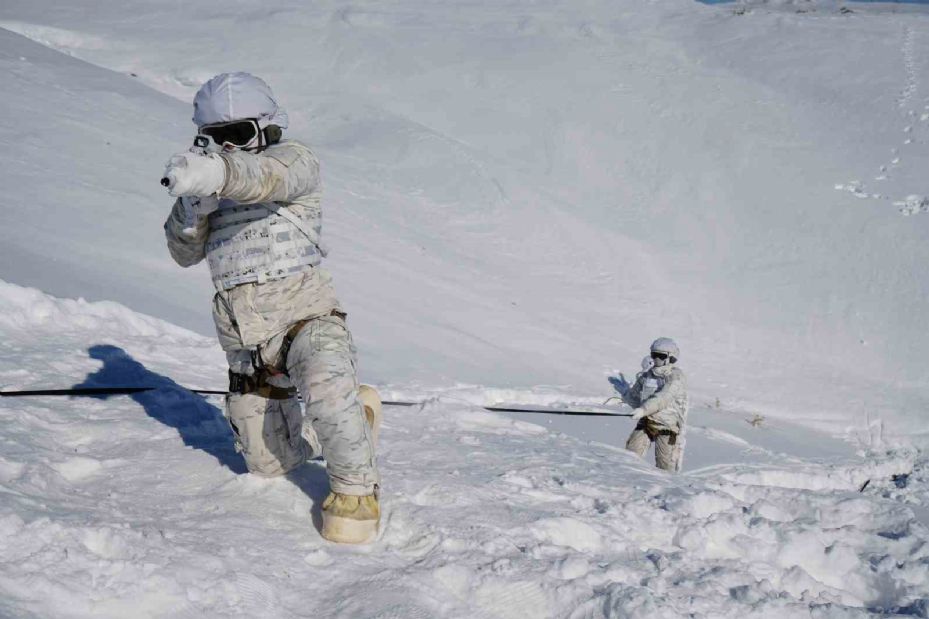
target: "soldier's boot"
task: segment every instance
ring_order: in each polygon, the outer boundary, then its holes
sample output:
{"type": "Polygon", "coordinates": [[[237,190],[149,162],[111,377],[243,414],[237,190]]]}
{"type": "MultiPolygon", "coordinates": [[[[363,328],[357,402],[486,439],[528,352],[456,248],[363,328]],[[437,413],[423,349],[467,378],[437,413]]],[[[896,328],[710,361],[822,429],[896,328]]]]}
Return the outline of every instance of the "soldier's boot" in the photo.
{"type": "Polygon", "coordinates": [[[330,492],[322,506],[322,513],[323,525],[321,533],[323,537],[332,542],[352,544],[362,544],[374,541],[378,534],[380,515],[379,502],[377,494],[362,496],[347,495],[334,492],[330,492]]]}

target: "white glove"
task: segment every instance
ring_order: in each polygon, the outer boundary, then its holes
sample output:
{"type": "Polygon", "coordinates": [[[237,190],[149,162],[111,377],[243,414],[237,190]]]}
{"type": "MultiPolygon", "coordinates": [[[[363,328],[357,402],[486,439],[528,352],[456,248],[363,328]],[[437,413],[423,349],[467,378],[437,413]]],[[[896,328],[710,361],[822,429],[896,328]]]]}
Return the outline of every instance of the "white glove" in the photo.
{"type": "Polygon", "coordinates": [[[641,363],[642,372],[646,372],[650,370],[654,367],[654,361],[650,356],[646,356],[641,363]]]}
{"type": "Polygon", "coordinates": [[[215,154],[208,154],[204,155],[188,152],[184,152],[171,157],[166,166],[162,184],[168,188],[169,194],[175,197],[186,196],[211,196],[221,189],[225,182],[225,165],[219,156],[215,154]]]}
{"type": "Polygon", "coordinates": [[[636,422],[645,417],[645,413],[644,409],[640,408],[634,409],[631,417],[632,421],[636,422]]]}

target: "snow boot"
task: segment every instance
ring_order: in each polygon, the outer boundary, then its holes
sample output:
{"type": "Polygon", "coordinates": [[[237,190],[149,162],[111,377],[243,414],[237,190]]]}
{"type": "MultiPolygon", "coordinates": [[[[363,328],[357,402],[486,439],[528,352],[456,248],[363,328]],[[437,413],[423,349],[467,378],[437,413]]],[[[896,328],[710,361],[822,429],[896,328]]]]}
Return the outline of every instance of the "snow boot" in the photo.
{"type": "Polygon", "coordinates": [[[367,423],[371,429],[373,447],[376,449],[378,441],[379,432],[382,416],[382,407],[381,400],[378,393],[373,387],[362,384],[359,388],[359,398],[362,402],[367,423]]]}
{"type": "Polygon", "coordinates": [[[322,505],[322,516],[323,524],[321,533],[324,538],[332,542],[352,544],[362,544],[374,541],[378,534],[380,514],[378,498],[377,494],[362,496],[347,495],[331,492],[322,505]]]}

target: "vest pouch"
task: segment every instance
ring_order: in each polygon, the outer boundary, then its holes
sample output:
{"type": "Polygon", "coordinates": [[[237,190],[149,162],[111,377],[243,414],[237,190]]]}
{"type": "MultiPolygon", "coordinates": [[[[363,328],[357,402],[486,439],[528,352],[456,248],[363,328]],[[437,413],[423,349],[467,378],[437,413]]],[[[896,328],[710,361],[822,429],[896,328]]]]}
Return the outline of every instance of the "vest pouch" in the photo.
{"type": "MultiPolygon", "coordinates": [[[[291,220],[297,216],[289,210],[286,218],[277,213],[283,208],[278,205],[267,206],[262,204],[242,205],[224,199],[220,204],[220,208],[209,215],[210,232],[205,249],[214,284],[218,290],[227,290],[244,283],[259,283],[283,278],[309,269],[320,264],[321,255],[317,246],[291,220]]],[[[318,222],[310,222],[311,226],[318,227],[318,222]]]]}

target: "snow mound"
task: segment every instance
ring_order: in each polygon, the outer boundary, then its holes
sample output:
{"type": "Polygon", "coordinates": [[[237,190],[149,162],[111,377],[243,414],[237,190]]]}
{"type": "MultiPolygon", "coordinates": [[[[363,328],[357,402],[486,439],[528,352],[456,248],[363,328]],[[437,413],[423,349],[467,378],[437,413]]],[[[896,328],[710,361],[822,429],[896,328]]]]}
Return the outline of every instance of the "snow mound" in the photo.
{"type": "Polygon", "coordinates": [[[164,337],[172,341],[198,339],[205,341],[209,340],[162,320],[134,312],[121,304],[108,301],[88,302],[83,299],[72,300],[54,298],[36,289],[23,287],[0,281],[0,327],[12,334],[26,334],[31,330],[80,334],[85,332],[96,333],[118,333],[125,336],[164,337]]]}
{"type": "Polygon", "coordinates": [[[23,287],[0,280],[0,330],[3,334],[6,351],[0,362],[0,390],[68,388],[83,377],[107,367],[107,360],[116,361],[124,355],[126,363],[115,363],[115,369],[106,371],[96,383],[101,386],[148,385],[149,375],[129,362],[133,357],[167,375],[177,376],[186,386],[217,389],[226,386],[225,357],[214,340],[153,317],[134,312],[121,304],[109,301],[88,302],[82,299],[59,299],[32,288],[23,287]],[[48,362],[30,366],[28,357],[43,354],[48,362]],[[183,353],[171,351],[174,346],[183,353]]]}

